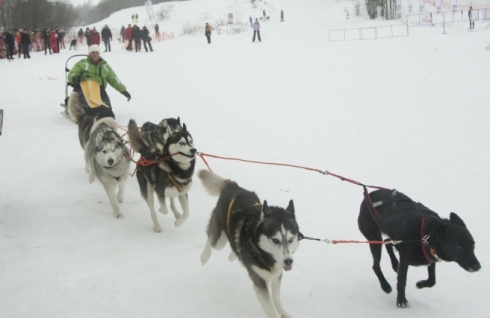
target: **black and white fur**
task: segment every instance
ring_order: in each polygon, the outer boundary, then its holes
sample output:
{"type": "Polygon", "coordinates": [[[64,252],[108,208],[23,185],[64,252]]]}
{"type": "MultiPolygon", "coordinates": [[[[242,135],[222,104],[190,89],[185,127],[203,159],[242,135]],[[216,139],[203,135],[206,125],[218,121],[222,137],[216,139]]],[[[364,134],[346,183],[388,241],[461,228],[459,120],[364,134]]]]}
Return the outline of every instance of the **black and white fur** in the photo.
{"type": "Polygon", "coordinates": [[[73,92],[70,97],[68,103],[69,113],[73,121],[77,122],[79,126],[79,141],[84,151],[85,165],[85,169],[89,176],[89,182],[92,183],[97,179],[101,182],[106,192],[112,207],[114,217],[118,218],[123,216],[120,210],[119,203],[123,202],[125,187],[125,183],[129,174],[130,161],[129,150],[124,144],[121,137],[117,132],[118,126],[117,122],[113,118],[108,117],[98,120],[92,116],[87,116],[83,110],[79,101],[79,97],[77,93],[73,92]],[[118,189],[117,195],[115,190],[118,189]]]}
{"type": "Polygon", "coordinates": [[[168,118],[161,120],[158,125],[150,122],[146,122],[141,128],[140,132],[144,143],[146,147],[143,148],[151,150],[149,153],[141,153],[142,156],[147,159],[153,159],[159,157],[163,154],[163,149],[167,139],[176,132],[181,131],[183,127],[180,122],[180,117],[176,118],[168,118]]]}
{"type": "MultiPolygon", "coordinates": [[[[156,192],[160,207],[159,211],[164,214],[169,213],[164,199],[169,198],[170,202],[170,207],[176,219],[175,224],[177,227],[183,224],[189,215],[188,192],[192,185],[192,177],[194,172],[196,153],[192,137],[184,124],[182,130],[174,132],[166,139],[162,154],[162,158],[174,154],[178,154],[167,159],[151,165],[147,166],[138,165],[136,173],[142,197],[145,199],[150,209],[155,232],[161,232],[162,230],[155,213],[153,192],[156,192]],[[177,210],[175,203],[175,198],[178,198],[182,209],[182,213],[177,210]],[[180,191],[172,181],[172,179],[176,181],[180,191]]],[[[134,120],[130,120],[128,127],[128,137],[132,148],[139,153],[147,153],[150,151],[147,145],[143,139],[134,120]]]]}
{"type": "Polygon", "coordinates": [[[212,195],[219,195],[218,202],[212,213],[207,230],[208,239],[201,256],[201,261],[204,265],[210,258],[212,249],[221,250],[229,242],[232,249],[229,259],[233,260],[238,257],[247,270],[252,281],[254,290],[261,305],[268,318],[291,317],[283,308],[280,298],[281,281],[283,272],[291,270],[293,263],[293,254],[299,246],[299,228],[295,218],[294,205],[292,199],[286,209],[268,205],[266,200],[261,205],[258,196],[254,193],[239,187],[237,183],[230,180],[226,180],[215,174],[206,170],[201,170],[198,175],[205,189],[212,195]]]}

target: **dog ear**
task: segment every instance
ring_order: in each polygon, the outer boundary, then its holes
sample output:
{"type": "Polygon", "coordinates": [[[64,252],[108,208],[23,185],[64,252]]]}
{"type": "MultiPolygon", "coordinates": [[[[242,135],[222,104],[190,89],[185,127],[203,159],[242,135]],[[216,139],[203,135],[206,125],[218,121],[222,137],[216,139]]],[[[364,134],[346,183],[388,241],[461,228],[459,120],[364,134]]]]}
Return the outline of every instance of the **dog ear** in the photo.
{"type": "Polygon", "coordinates": [[[96,137],[95,144],[97,148],[99,148],[104,138],[104,134],[103,132],[99,132],[96,137]]]}
{"type": "Polygon", "coordinates": [[[261,214],[263,215],[268,213],[269,211],[270,213],[270,209],[269,208],[266,200],[265,199],[262,205],[262,207],[261,214]]]}
{"type": "Polygon", "coordinates": [[[461,226],[466,227],[465,223],[464,222],[456,213],[452,212],[450,214],[450,221],[456,224],[461,226]]]}
{"type": "Polygon", "coordinates": [[[166,128],[168,125],[167,120],[165,119],[161,121],[160,124],[161,127],[166,128]]]}
{"type": "Polygon", "coordinates": [[[185,123],[183,125],[183,131],[186,131],[187,129],[185,123]]]}
{"type": "Polygon", "coordinates": [[[290,199],[288,207],[286,208],[286,212],[287,211],[294,215],[295,213],[294,207],[294,203],[292,199],[291,201],[290,199]]]}
{"type": "Polygon", "coordinates": [[[177,119],[177,124],[180,125],[180,115],[177,119]]]}

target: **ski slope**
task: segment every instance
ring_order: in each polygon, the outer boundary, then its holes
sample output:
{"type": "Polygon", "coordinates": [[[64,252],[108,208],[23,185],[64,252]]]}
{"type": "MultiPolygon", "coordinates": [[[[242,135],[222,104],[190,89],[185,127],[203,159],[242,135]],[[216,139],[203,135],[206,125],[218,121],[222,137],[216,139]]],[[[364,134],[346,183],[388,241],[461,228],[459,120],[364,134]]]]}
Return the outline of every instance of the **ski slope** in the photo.
{"type": "MultiPolygon", "coordinates": [[[[286,310],[295,317],[489,317],[488,276],[490,211],[486,201],[490,190],[488,100],[489,52],[484,49],[490,39],[483,23],[477,22],[475,32],[455,28],[442,35],[442,28],[411,28],[409,37],[366,41],[328,42],[328,29],[363,27],[399,23],[355,17],[345,20],[344,7],[350,3],[327,0],[266,0],[253,9],[248,1],[220,0],[197,0],[174,3],[173,15],[159,24],[162,31],[175,32],[175,39],[153,43],[154,53],[127,52],[114,40],[111,53],[101,53],[133,96],[130,102],[112,88],[107,88],[118,122],[124,127],[132,117],[139,124],[179,116],[193,136],[198,151],[221,156],[298,165],[325,170],[368,184],[395,188],[447,218],[452,211],[461,215],[476,240],[476,254],[483,268],[478,273],[467,273],[455,263],[437,264],[437,284],[431,289],[416,290],[415,283],[427,277],[427,268],[409,268],[406,291],[410,309],[396,309],[396,293],[384,294],[371,268],[372,258],[366,244],[328,245],[322,242],[302,241],[295,257],[295,267],[283,276],[282,299],[286,310]],[[272,20],[261,23],[262,43],[252,43],[252,31],[234,35],[214,32],[209,46],[203,32],[194,36],[182,35],[182,24],[213,22],[231,13],[245,21],[260,16],[264,8],[272,20]],[[285,23],[278,21],[281,8],[285,13],[285,23]]],[[[58,114],[64,97],[64,62],[74,53],[86,53],[85,45],[75,52],[66,50],[54,55],[33,52],[30,59],[0,60],[0,108],[4,109],[3,131],[0,142],[0,317],[18,318],[73,317],[133,318],[138,317],[265,317],[244,267],[228,261],[229,246],[213,255],[204,267],[199,258],[206,239],[205,228],[217,199],[205,193],[197,177],[189,194],[191,217],[179,228],[174,228],[172,215],[158,215],[163,232],[154,233],[147,204],[140,196],[136,178],[129,179],[121,208],[124,218],[114,220],[109,202],[100,183],[89,184],[75,125],[58,114]]],[[[356,225],[363,188],[317,173],[300,169],[207,159],[214,172],[237,182],[271,204],[285,207],[293,198],[300,229],[305,235],[318,238],[364,240],[356,225]]],[[[130,14],[138,11],[143,26],[145,6],[123,10],[94,25],[117,27],[131,23],[130,14]]],[[[384,251],[381,267],[392,287],[396,287],[396,276],[384,251]]],[[[196,169],[207,168],[198,157],[196,169]]]]}

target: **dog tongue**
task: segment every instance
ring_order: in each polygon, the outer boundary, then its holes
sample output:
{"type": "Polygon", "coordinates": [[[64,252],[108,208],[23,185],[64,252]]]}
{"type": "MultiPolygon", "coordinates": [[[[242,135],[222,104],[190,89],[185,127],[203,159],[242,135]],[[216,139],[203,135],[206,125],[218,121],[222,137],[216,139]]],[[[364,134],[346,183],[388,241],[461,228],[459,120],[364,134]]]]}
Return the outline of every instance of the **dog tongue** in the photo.
{"type": "Polygon", "coordinates": [[[292,268],[292,266],[287,266],[285,267],[284,268],[285,271],[290,271],[292,268]]]}

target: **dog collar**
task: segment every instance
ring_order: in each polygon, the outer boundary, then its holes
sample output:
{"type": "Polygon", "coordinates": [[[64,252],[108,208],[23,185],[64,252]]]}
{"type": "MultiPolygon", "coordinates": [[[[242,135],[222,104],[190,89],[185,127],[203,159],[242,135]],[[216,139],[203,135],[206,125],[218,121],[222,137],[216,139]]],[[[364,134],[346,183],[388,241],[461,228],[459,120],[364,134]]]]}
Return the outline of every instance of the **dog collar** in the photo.
{"type": "Polygon", "coordinates": [[[182,192],[184,190],[184,186],[183,186],[169,173],[167,173],[167,175],[169,179],[176,189],[180,192],[182,192]]]}
{"type": "Polygon", "coordinates": [[[423,218],[421,224],[421,232],[420,230],[421,236],[421,240],[422,248],[424,256],[429,263],[433,263],[441,260],[439,256],[436,254],[436,250],[432,247],[429,246],[429,242],[430,234],[428,234],[424,235],[424,232],[425,218],[423,218]]]}

